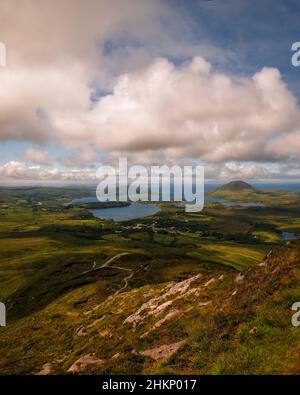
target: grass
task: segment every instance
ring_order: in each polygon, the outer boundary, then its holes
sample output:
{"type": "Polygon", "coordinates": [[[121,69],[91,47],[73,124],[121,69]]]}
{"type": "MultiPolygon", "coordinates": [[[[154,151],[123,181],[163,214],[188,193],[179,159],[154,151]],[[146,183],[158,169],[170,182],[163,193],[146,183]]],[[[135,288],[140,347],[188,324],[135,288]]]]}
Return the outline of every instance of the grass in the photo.
{"type": "Polygon", "coordinates": [[[218,264],[228,266],[240,271],[245,269],[260,261],[266,254],[268,247],[260,245],[256,246],[249,246],[239,245],[237,246],[231,243],[217,243],[219,242],[213,244],[209,243],[203,243],[199,250],[193,251],[189,254],[192,256],[201,258],[208,261],[213,264],[218,264]]]}
{"type": "Polygon", "coordinates": [[[35,373],[47,362],[51,361],[55,373],[65,373],[77,357],[93,352],[107,361],[101,373],[128,374],[181,372],[222,374],[249,373],[300,372],[296,362],[300,344],[299,332],[290,326],[289,307],[299,296],[297,265],[291,273],[283,269],[280,277],[253,278],[244,289],[243,298],[235,304],[229,304],[230,296],[236,287],[234,280],[239,271],[253,270],[270,249],[281,243],[280,238],[281,231],[300,231],[299,210],[293,197],[283,195],[279,207],[238,209],[209,203],[202,212],[194,215],[187,215],[181,207],[160,203],[162,211],[154,216],[120,224],[93,218],[84,207],[63,208],[62,204],[91,193],[88,189],[27,188],[22,189],[0,189],[0,250],[0,299],[8,305],[8,326],[0,329],[0,344],[2,351],[0,359],[0,374],[35,373]],[[223,275],[224,280],[215,283],[197,299],[177,300],[173,305],[182,312],[176,320],[165,323],[162,328],[143,339],[139,337],[156,322],[154,317],[134,332],[122,322],[144,302],[159,294],[168,283],[181,281],[199,273],[203,274],[203,283],[212,277],[216,279],[223,275]],[[185,348],[173,357],[156,363],[140,355],[132,352],[174,342],[182,338],[188,339],[185,348]],[[112,265],[128,270],[109,267],[87,274],[83,273],[100,266],[110,258],[124,252],[128,252],[112,265]],[[89,330],[89,336],[77,337],[76,332],[81,325],[87,326],[101,318],[100,322],[89,330]],[[133,274],[126,289],[117,295],[113,296],[124,284],[124,279],[129,272],[133,274]],[[200,301],[214,300],[213,305],[199,306],[200,301]],[[115,361],[111,359],[118,352],[121,357],[115,361]],[[254,336],[249,333],[253,327],[257,328],[254,336]],[[138,222],[142,228],[135,228],[138,222]]]}

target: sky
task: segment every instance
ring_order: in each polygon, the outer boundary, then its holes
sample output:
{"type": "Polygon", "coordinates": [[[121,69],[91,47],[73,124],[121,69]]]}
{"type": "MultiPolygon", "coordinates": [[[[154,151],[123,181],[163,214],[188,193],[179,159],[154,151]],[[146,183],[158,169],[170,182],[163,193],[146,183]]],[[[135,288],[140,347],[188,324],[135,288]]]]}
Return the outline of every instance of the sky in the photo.
{"type": "Polygon", "coordinates": [[[95,181],[96,169],[103,164],[117,165],[118,158],[126,156],[131,164],[160,165],[204,164],[207,181],[238,180],[300,182],[300,68],[292,65],[292,43],[300,41],[300,4],[298,0],[105,0],[25,0],[2,0],[0,4],[0,42],[6,46],[6,67],[0,67],[0,182],[91,182],[95,181]]]}

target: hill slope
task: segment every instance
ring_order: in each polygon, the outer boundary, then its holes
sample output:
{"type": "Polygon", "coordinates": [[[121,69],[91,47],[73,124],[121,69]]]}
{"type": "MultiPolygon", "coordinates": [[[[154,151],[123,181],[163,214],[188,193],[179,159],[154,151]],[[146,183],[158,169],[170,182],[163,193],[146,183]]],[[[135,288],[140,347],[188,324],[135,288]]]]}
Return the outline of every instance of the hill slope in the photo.
{"type": "Polygon", "coordinates": [[[244,191],[254,192],[256,190],[251,185],[243,181],[239,181],[233,181],[226,184],[221,187],[217,188],[217,191],[229,191],[233,192],[244,191]]]}
{"type": "Polygon", "coordinates": [[[212,197],[223,198],[231,200],[244,200],[246,201],[250,199],[260,199],[264,197],[262,191],[256,189],[249,184],[243,181],[232,181],[222,186],[217,188],[209,193],[212,197]]]}
{"type": "Polygon", "coordinates": [[[54,373],[181,373],[220,374],[300,373],[299,355],[300,351],[300,329],[291,325],[291,305],[299,300],[300,290],[299,282],[300,272],[300,243],[296,241],[278,247],[270,252],[263,261],[241,273],[220,271],[214,275],[202,273],[188,277],[182,281],[143,286],[126,292],[117,292],[98,305],[90,306],[88,310],[78,310],[78,301],[83,299],[85,288],[70,291],[40,311],[16,321],[7,327],[0,339],[1,350],[0,372],[31,373],[49,374],[54,373]]]}

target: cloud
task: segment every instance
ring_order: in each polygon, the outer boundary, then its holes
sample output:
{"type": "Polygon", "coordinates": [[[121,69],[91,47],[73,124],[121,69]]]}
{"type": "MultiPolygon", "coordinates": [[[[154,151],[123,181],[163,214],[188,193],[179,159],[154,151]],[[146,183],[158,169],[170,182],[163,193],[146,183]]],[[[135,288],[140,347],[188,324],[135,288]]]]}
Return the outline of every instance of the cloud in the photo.
{"type": "Polygon", "coordinates": [[[87,85],[82,79],[84,75],[82,70],[75,67],[71,67],[67,69],[57,69],[49,67],[38,68],[34,70],[25,68],[17,69],[9,67],[1,70],[0,77],[0,140],[26,140],[40,143],[45,142],[50,138],[52,131],[51,119],[54,116],[67,118],[69,113],[73,113],[77,112],[79,116],[86,111],[90,104],[89,97],[91,92],[87,85]]]}
{"type": "MultiPolygon", "coordinates": [[[[40,166],[29,166],[24,162],[14,161],[10,161],[1,166],[0,167],[0,178],[5,179],[46,179],[50,178],[51,173],[41,169],[40,166]]],[[[52,171],[53,176],[57,172],[52,171]]]]}
{"type": "Polygon", "coordinates": [[[224,164],[220,170],[219,174],[219,178],[225,180],[239,179],[246,180],[253,180],[257,179],[262,180],[271,178],[272,175],[270,170],[263,166],[260,166],[256,164],[244,164],[233,162],[229,162],[224,164]]]}
{"type": "Polygon", "coordinates": [[[223,164],[207,166],[207,179],[212,179],[222,181],[235,180],[240,179],[244,180],[267,181],[276,181],[281,182],[281,180],[294,182],[299,180],[300,174],[300,161],[283,161],[271,164],[269,163],[258,164],[254,162],[250,163],[234,162],[228,162],[223,164]]]}
{"type": "Polygon", "coordinates": [[[266,147],[266,151],[272,153],[276,160],[277,158],[290,157],[298,157],[299,159],[300,153],[300,126],[299,129],[296,129],[290,132],[283,132],[275,137],[270,141],[268,143],[266,147]]]}
{"type": "Polygon", "coordinates": [[[96,181],[96,174],[95,170],[80,170],[64,171],[57,168],[48,169],[44,169],[39,166],[29,166],[24,162],[14,161],[10,161],[1,166],[0,167],[0,179],[6,180],[10,179],[19,180],[28,180],[49,181],[53,180],[62,181],[96,181]]]}
{"type": "Polygon", "coordinates": [[[33,72],[43,67],[68,70],[71,64],[86,70],[85,82],[94,84],[103,89],[111,86],[112,78],[124,72],[135,70],[148,64],[156,57],[162,55],[178,59],[184,59],[201,52],[211,57],[215,57],[222,61],[228,57],[233,56],[231,52],[206,43],[195,44],[192,39],[193,35],[192,22],[185,14],[179,13],[177,7],[160,0],[88,0],[56,0],[50,1],[28,0],[24,3],[17,0],[12,0],[0,3],[0,40],[5,43],[8,50],[8,68],[30,68],[33,72]]]}
{"type": "MultiPolygon", "coordinates": [[[[215,56],[221,59],[226,58],[226,51],[206,44],[200,45],[191,44],[189,40],[192,32],[187,21],[165,2],[142,0],[90,0],[87,4],[85,0],[59,0],[41,2],[37,0],[29,0],[24,3],[14,0],[0,3],[0,37],[7,47],[7,67],[2,69],[0,75],[0,139],[7,141],[29,141],[46,144],[50,139],[54,140],[59,137],[53,121],[66,124],[74,120],[79,125],[86,118],[88,111],[94,104],[90,97],[97,97],[100,92],[111,90],[120,74],[135,71],[147,66],[156,56],[164,55],[183,60],[201,51],[209,56],[215,56]]],[[[71,138],[78,139],[74,129],[71,138]]]]}
{"type": "Polygon", "coordinates": [[[24,3],[14,0],[1,2],[0,11],[1,40],[6,43],[9,53],[9,62],[12,66],[16,64],[23,65],[40,66],[66,65],[74,60],[86,63],[101,59],[102,46],[109,39],[135,37],[139,35],[147,41],[160,34],[159,17],[167,17],[166,12],[172,14],[171,10],[161,5],[159,1],[135,0],[113,0],[109,1],[103,0],[56,0],[50,1],[28,0],[24,3]]]}
{"type": "MultiPolygon", "coordinates": [[[[120,76],[115,85],[112,94],[103,97],[93,107],[79,116],[61,117],[53,117],[53,124],[63,145],[68,148],[79,146],[84,138],[99,148],[114,151],[131,153],[163,151],[166,158],[192,157],[212,162],[219,162],[237,160],[271,160],[277,157],[283,158],[289,155],[289,151],[280,153],[272,143],[274,137],[288,132],[296,134],[300,123],[300,114],[296,99],[283,82],[279,70],[272,68],[264,68],[249,78],[237,79],[229,75],[216,72],[202,57],[195,57],[192,61],[181,66],[176,67],[166,59],[158,59],[143,70],[120,76]]],[[[295,147],[295,154],[300,156],[300,151],[295,147]]]]}
{"type": "MultiPolygon", "coordinates": [[[[33,146],[16,161],[9,162],[1,167],[1,177],[35,177],[39,179],[72,177],[78,179],[86,177],[91,166],[99,161],[98,152],[104,153],[111,161],[121,155],[142,163],[180,163],[200,160],[206,163],[209,170],[223,178],[229,178],[239,174],[245,178],[278,176],[276,171],[252,161],[278,162],[283,175],[297,174],[297,169],[291,169],[289,158],[300,159],[300,113],[296,98],[284,82],[277,68],[266,67],[247,77],[233,75],[229,72],[221,72],[219,66],[236,57],[235,52],[212,45],[207,39],[195,41],[193,34],[194,24],[166,2],[155,0],[95,0],[85,1],[57,0],[44,2],[29,0],[24,3],[14,0],[0,4],[0,37],[7,47],[7,67],[0,70],[0,141],[30,141],[33,146]],[[67,168],[88,168],[84,172],[52,170],[26,165],[26,161],[42,166],[51,164],[43,147],[50,142],[66,150],[66,154],[56,159],[67,168]]],[[[204,7],[214,6],[207,3],[204,7]]]]}
{"type": "MultiPolygon", "coordinates": [[[[205,165],[205,178],[206,182],[216,181],[223,182],[240,179],[246,180],[265,181],[283,181],[297,182],[300,176],[300,161],[289,161],[276,163],[271,165],[266,163],[258,165],[257,163],[245,163],[233,161],[233,162],[209,164],[205,165]]],[[[10,161],[0,166],[0,176],[1,182],[11,180],[18,181],[30,181],[49,182],[47,181],[64,182],[96,183],[100,181],[96,178],[97,168],[87,167],[85,170],[80,168],[67,170],[55,167],[50,167],[44,168],[38,165],[32,166],[27,163],[18,161],[10,161]]],[[[198,164],[192,161],[187,164],[186,160],[184,165],[196,166],[198,164]]],[[[171,167],[174,163],[178,165],[178,162],[167,164],[171,167]]],[[[113,164],[117,167],[118,163],[113,164]]],[[[129,167],[132,164],[128,163],[129,167]]]]}
{"type": "MultiPolygon", "coordinates": [[[[1,111],[0,120],[0,138],[5,139],[27,139],[37,142],[51,138],[67,149],[76,149],[93,145],[97,149],[130,154],[141,153],[162,153],[162,159],[188,157],[200,159],[210,162],[268,160],[284,159],[292,154],[300,156],[299,134],[300,114],[296,99],[284,83],[278,70],[273,68],[264,68],[249,78],[238,78],[214,71],[211,65],[202,57],[195,57],[193,60],[177,67],[166,59],[157,59],[150,65],[140,70],[122,75],[116,81],[112,93],[102,97],[96,102],[90,101],[93,89],[86,84],[83,71],[76,67],[63,71],[45,67],[33,73],[29,70],[21,72],[6,70],[0,76],[1,87],[0,98],[1,111]]],[[[70,156],[68,161],[76,163],[76,158],[70,156]]],[[[83,161],[89,162],[90,152],[83,161]]]]}
{"type": "Polygon", "coordinates": [[[100,159],[99,155],[97,153],[92,147],[87,145],[87,146],[68,155],[67,156],[58,158],[61,164],[68,167],[81,167],[94,165],[96,161],[97,162],[99,163],[100,159]]]}
{"type": "Polygon", "coordinates": [[[34,164],[41,165],[50,165],[51,161],[46,151],[42,149],[31,147],[26,150],[25,150],[21,156],[22,160],[29,161],[34,164]]]}

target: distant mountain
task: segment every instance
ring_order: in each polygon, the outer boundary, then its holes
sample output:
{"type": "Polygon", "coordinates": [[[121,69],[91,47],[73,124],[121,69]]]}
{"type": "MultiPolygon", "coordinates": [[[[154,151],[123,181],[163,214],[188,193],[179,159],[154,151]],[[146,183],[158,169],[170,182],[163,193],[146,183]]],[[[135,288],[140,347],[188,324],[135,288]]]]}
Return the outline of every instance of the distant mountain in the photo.
{"type": "Polygon", "coordinates": [[[252,192],[257,191],[251,185],[243,181],[237,180],[239,181],[233,181],[226,184],[216,189],[216,191],[236,192],[242,191],[245,192],[245,191],[252,192]]]}

